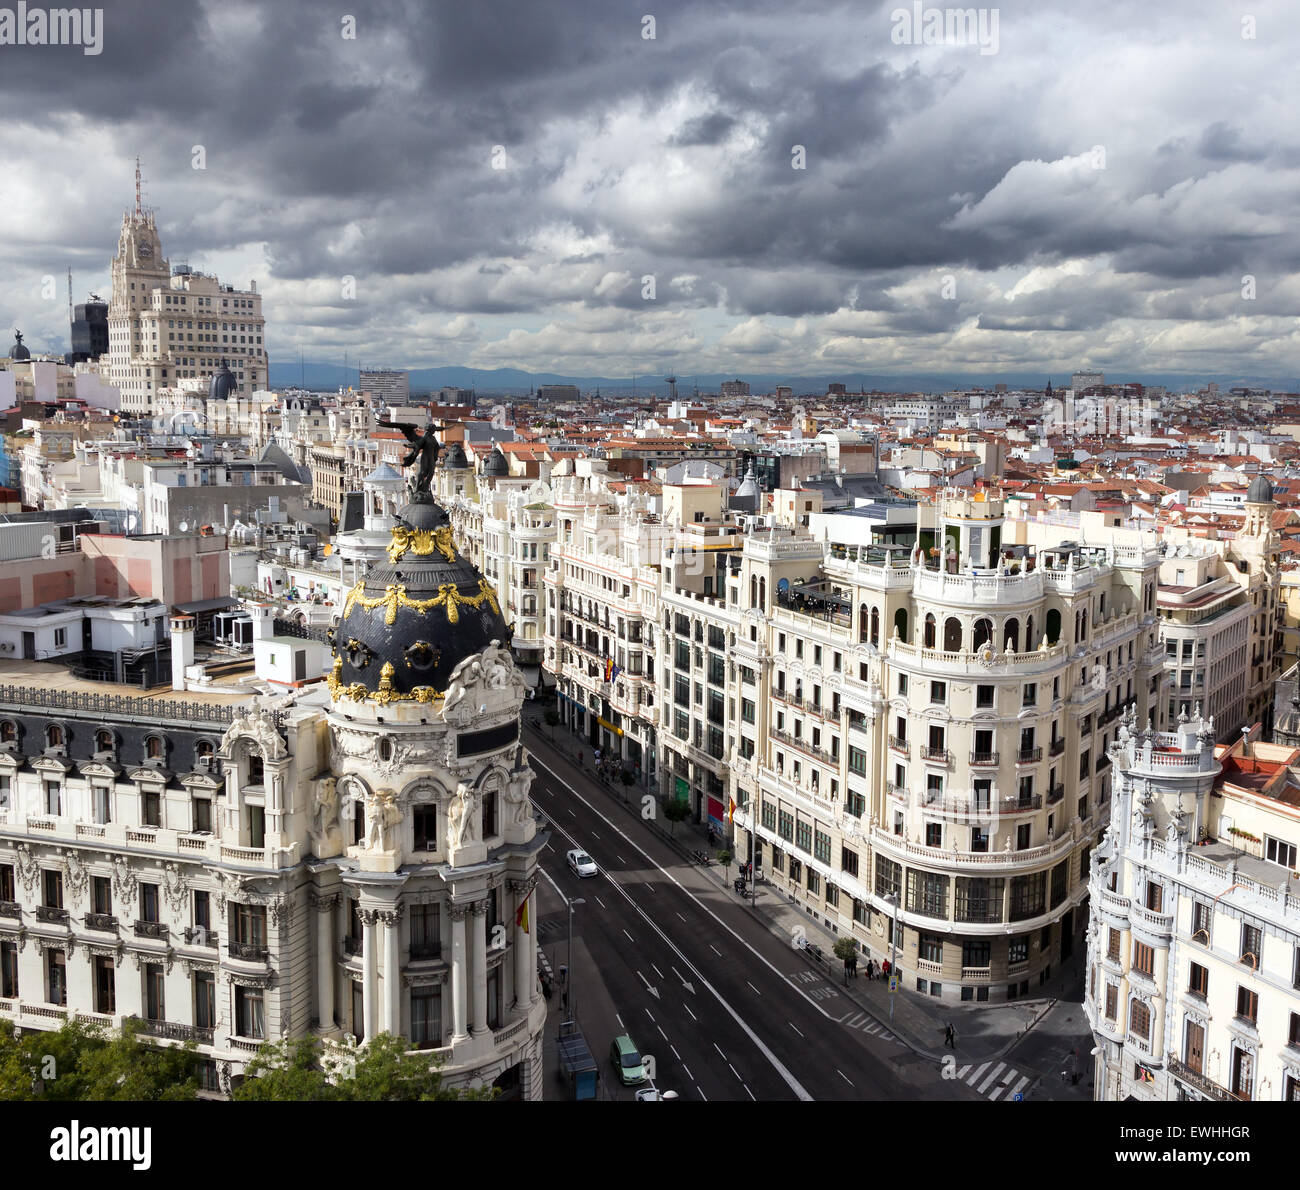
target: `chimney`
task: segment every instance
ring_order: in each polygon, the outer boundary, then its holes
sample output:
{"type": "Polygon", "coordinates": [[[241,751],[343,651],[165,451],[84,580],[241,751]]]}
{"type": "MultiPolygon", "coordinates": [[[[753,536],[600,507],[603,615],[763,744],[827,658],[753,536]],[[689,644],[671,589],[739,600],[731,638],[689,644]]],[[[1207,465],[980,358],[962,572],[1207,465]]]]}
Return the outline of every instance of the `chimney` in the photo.
{"type": "Polygon", "coordinates": [[[172,690],[177,691],[184,691],[186,687],[185,675],[186,669],[194,664],[195,652],[195,633],[196,621],[194,616],[183,613],[173,613],[170,618],[172,681],[172,690]]]}

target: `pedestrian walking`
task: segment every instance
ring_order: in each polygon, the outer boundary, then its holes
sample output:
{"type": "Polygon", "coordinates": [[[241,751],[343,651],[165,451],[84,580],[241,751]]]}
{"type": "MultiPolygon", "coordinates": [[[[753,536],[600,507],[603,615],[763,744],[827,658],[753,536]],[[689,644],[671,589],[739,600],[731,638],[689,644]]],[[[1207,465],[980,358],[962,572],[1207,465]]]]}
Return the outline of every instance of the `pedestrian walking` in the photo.
{"type": "Polygon", "coordinates": [[[945,1046],[951,1047],[955,1049],[955,1033],[952,1023],[947,1023],[945,1030],[945,1046]]]}

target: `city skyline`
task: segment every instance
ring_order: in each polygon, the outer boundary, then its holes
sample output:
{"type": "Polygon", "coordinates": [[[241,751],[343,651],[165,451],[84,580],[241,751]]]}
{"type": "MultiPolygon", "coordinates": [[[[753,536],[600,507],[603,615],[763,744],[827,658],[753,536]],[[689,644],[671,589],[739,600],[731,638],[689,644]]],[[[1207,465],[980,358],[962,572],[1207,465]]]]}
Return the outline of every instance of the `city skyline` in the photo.
{"type": "Polygon", "coordinates": [[[270,363],[366,361],[415,368],[449,365],[567,375],[698,373],[821,375],[1062,375],[1086,366],[1128,377],[1165,372],[1289,381],[1297,374],[1295,248],[1287,238],[1295,157],[1281,86],[1294,45],[1275,4],[1244,18],[1195,4],[1171,13],[1001,5],[983,43],[933,44],[892,6],[834,7],[798,20],[769,5],[704,15],[671,5],[650,14],[520,8],[509,17],[374,4],[346,17],[287,6],[118,5],[105,16],[102,49],[6,46],[4,88],[43,100],[41,124],[12,119],[2,132],[10,158],[4,261],[15,281],[4,315],[37,351],[65,349],[68,267],[75,301],[108,290],[108,262],[138,152],[168,255],[265,295],[270,363]],[[193,46],[202,44],[209,69],[193,70],[193,46]]]}

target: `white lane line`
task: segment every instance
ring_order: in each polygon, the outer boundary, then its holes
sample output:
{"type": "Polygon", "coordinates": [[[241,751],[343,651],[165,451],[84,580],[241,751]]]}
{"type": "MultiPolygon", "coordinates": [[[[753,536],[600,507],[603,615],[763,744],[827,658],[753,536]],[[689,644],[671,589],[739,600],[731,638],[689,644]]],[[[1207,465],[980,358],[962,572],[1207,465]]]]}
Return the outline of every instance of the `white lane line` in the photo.
{"type": "Polygon", "coordinates": [[[978,1089],[978,1093],[983,1094],[1007,1065],[1003,1062],[993,1071],[978,1089]]]}
{"type": "Polygon", "coordinates": [[[975,1086],[978,1081],[991,1064],[987,1062],[978,1068],[975,1072],[967,1081],[968,1085],[975,1086]]]}
{"type": "Polygon", "coordinates": [[[670,1048],[675,1057],[681,1062],[680,1054],[676,1051],[675,1046],[672,1046],[670,1042],[670,1048]]]}
{"type": "Polygon", "coordinates": [[[854,1086],[851,1080],[841,1071],[836,1068],[836,1073],[840,1075],[849,1086],[854,1086]]]}
{"type": "Polygon", "coordinates": [[[649,964],[659,977],[661,980],[666,978],[662,972],[658,968],[654,963],[649,964]]]}
{"type": "Polygon", "coordinates": [[[624,934],[628,937],[629,941],[635,944],[635,940],[631,934],[625,929],[623,929],[624,934]]]}
{"type": "Polygon", "coordinates": [[[648,881],[644,881],[646,886],[652,893],[655,892],[654,886],[648,881]]]}
{"type": "Polygon", "coordinates": [[[707,1098],[697,1084],[695,1088],[701,1099],[707,1102],[707,1098]]]}
{"type": "Polygon", "coordinates": [[[743,1080],[734,1067],[731,1063],[727,1063],[732,1072],[736,1076],[737,1080],[742,1082],[743,1086],[743,1080]]]}
{"type": "Polygon", "coordinates": [[[608,908],[601,899],[593,894],[593,898],[600,906],[602,910],[606,910],[608,908]]]}
{"type": "Polygon", "coordinates": [[[600,837],[599,835],[594,832],[591,832],[591,837],[595,839],[599,839],[600,837]]]}
{"type": "Polygon", "coordinates": [[[957,1079],[964,1079],[971,1068],[969,1064],[963,1066],[957,1071],[957,1079]]]}
{"type": "Polygon", "coordinates": [[[664,1032],[662,1028],[656,1024],[656,1027],[665,1041],[666,1043],[668,1040],[667,1036],[664,1032]]]}
{"type": "Polygon", "coordinates": [[[746,1084],[742,1084],[747,1094],[748,1094],[752,1101],[757,1102],[756,1098],[750,1090],[746,1084]]]}
{"type": "Polygon", "coordinates": [[[572,816],[576,818],[576,813],[570,809],[566,807],[567,812],[572,816]]]}
{"type": "Polygon", "coordinates": [[[755,993],[761,996],[762,994],[753,984],[746,980],[747,983],[755,993]]]}
{"type": "Polygon", "coordinates": [[[1030,1080],[1029,1076],[1023,1076],[1015,1086],[1008,1094],[1008,1099],[1013,1100],[1015,1096],[1021,1093],[1030,1080]]]}
{"type": "Polygon", "coordinates": [[[698,1024],[698,1019],[690,1008],[690,1006],[684,1002],[683,1005],[688,1013],[691,1015],[693,1021],[696,1021],[698,1024]]]}
{"type": "Polygon", "coordinates": [[[677,915],[681,921],[685,922],[687,920],[686,917],[679,912],[677,912],[677,915]]]}
{"type": "Polygon", "coordinates": [[[655,1020],[651,1011],[647,1007],[645,1010],[648,1017],[649,1017],[653,1023],[655,1020]]]}
{"type": "Polygon", "coordinates": [[[805,1037],[802,1033],[793,1023],[788,1021],[787,1022],[800,1038],[805,1037]]]}
{"type": "Polygon", "coordinates": [[[854,1029],[859,1028],[868,1018],[867,1013],[858,1013],[851,1018],[844,1021],[846,1027],[854,1029]]]}
{"type": "Polygon", "coordinates": [[[726,1061],[726,1055],[717,1044],[715,1041],[714,1045],[715,1049],[723,1060],[726,1061]]]}
{"type": "Polygon", "coordinates": [[[722,953],[710,944],[710,947],[718,957],[722,957],[722,953]]]}
{"type": "Polygon", "coordinates": [[[621,1029],[626,1027],[620,1015],[616,1013],[616,1020],[618,1024],[621,1029]]]}
{"type": "Polygon", "coordinates": [[[619,863],[624,863],[626,862],[621,855],[615,853],[615,857],[619,863]]]}
{"type": "MultiPolygon", "coordinates": [[[[700,983],[736,1023],[800,1100],[812,1102],[812,1096],[728,1001],[690,962],[681,951],[621,886],[606,873],[601,873],[664,942],[698,978],[700,983]]],[[[546,772],[575,798],[601,820],[687,897],[744,947],[764,966],[779,978],[785,979],[775,966],[733,928],[726,923],[669,871],[653,860],[642,847],[629,837],[591,802],[560,777],[549,765],[535,757],[531,757],[534,764],[546,772]]],[[[825,1009],[800,989],[796,989],[809,1005],[824,1016],[829,1017],[825,1009]]]]}
{"type": "Polygon", "coordinates": [[[683,1069],[689,1081],[693,1082],[693,1075],[683,1061],[683,1069]]]}

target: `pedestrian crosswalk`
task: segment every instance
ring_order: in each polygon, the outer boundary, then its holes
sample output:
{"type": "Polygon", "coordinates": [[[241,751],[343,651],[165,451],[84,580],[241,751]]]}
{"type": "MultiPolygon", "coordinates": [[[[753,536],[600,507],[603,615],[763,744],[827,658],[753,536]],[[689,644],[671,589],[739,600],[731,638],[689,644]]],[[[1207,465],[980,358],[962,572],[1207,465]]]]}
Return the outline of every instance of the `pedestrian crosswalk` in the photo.
{"type": "Polygon", "coordinates": [[[989,1061],[977,1066],[970,1064],[960,1067],[957,1071],[957,1077],[989,1100],[1015,1101],[1017,1095],[1022,1095],[1032,1076],[1022,1074],[1006,1063],[989,1061]]]}
{"type": "Polygon", "coordinates": [[[868,1013],[858,1012],[844,1018],[841,1022],[845,1027],[858,1030],[870,1035],[877,1036],[883,1040],[897,1042],[899,1038],[868,1013]]]}

